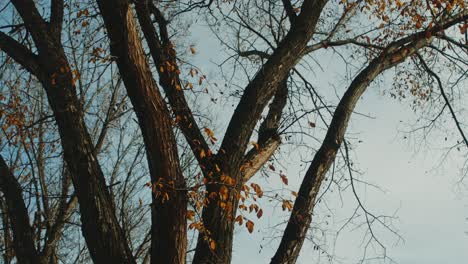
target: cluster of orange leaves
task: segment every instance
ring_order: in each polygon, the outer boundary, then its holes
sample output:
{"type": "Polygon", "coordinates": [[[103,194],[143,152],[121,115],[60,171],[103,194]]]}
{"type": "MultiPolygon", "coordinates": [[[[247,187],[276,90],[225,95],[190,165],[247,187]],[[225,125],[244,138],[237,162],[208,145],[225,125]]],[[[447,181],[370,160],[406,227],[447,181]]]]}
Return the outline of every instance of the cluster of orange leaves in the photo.
{"type": "MultiPolygon", "coordinates": [[[[9,145],[15,145],[20,142],[24,142],[25,138],[25,134],[24,134],[27,121],[26,120],[26,116],[32,114],[27,105],[23,104],[21,99],[19,95],[13,90],[6,96],[0,93],[0,120],[3,120],[2,129],[8,141],[9,145]]],[[[30,132],[34,135],[34,131],[30,132]]]]}
{"type": "Polygon", "coordinates": [[[151,188],[152,193],[157,197],[161,197],[161,202],[163,203],[169,200],[170,198],[170,193],[171,193],[175,190],[174,181],[170,180],[171,181],[165,181],[164,179],[160,178],[157,182],[153,182],[153,183],[149,182],[145,184],[146,187],[151,188]]]}

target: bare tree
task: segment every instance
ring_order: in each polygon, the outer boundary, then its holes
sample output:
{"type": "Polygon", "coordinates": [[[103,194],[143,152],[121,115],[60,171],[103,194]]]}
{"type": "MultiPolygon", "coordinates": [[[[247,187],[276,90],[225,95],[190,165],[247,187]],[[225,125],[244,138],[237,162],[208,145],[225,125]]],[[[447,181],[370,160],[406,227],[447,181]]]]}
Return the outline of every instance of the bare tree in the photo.
{"type": "MultiPolygon", "coordinates": [[[[160,2],[145,0],[94,1],[88,4],[72,1],[51,0],[41,4],[31,0],[12,0],[0,10],[14,21],[7,21],[0,32],[0,48],[5,55],[2,74],[9,74],[7,85],[10,91],[22,90],[27,96],[9,92],[8,99],[11,103],[5,113],[7,126],[3,129],[7,143],[0,151],[12,154],[1,159],[0,181],[3,234],[4,262],[11,262],[14,255],[20,263],[57,263],[60,254],[66,254],[59,246],[64,236],[72,236],[79,242],[82,236],[87,244],[72,253],[77,262],[86,260],[86,251],[94,263],[185,263],[188,250],[188,229],[196,229],[198,236],[193,253],[193,263],[231,263],[235,224],[245,220],[237,211],[246,207],[242,202],[251,194],[260,199],[264,193],[258,184],[247,184],[276,153],[287,130],[292,127],[302,129],[304,121],[312,128],[317,126],[303,117],[313,111],[324,121],[326,132],[305,174],[294,204],[283,199],[283,207],[292,211],[272,263],[295,263],[309,231],[319,192],[330,168],[340,153],[354,189],[348,142],[344,139],[349,121],[359,99],[374,80],[388,69],[405,65],[417,65],[436,80],[442,98],[466,146],[464,129],[440,78],[427,62],[430,49],[458,65],[466,65],[466,54],[446,52],[443,47],[455,46],[465,52],[466,45],[457,39],[461,33],[466,35],[468,12],[463,1],[415,1],[409,4],[398,1],[331,1],[321,0],[287,1],[204,1],[160,2]],[[192,76],[199,75],[198,70],[187,62],[177,48],[173,33],[181,30],[176,23],[202,15],[215,31],[221,25],[222,32],[214,33],[233,56],[233,77],[243,70],[248,82],[228,96],[239,99],[220,143],[212,130],[205,125],[197,110],[191,90],[193,84],[181,74],[188,70],[192,76]],[[304,74],[316,52],[344,47],[361,57],[355,61],[361,65],[350,75],[350,80],[336,107],[328,105],[304,74]],[[136,198],[145,180],[150,188],[150,212],[136,208],[144,205],[146,200],[136,198]],[[27,97],[38,108],[31,112],[18,110],[21,100],[27,97]],[[80,227],[81,235],[69,230],[64,230],[67,220],[80,227]],[[56,141],[61,148],[48,150],[48,140],[56,141]],[[32,173],[27,180],[18,169],[23,167],[32,173]],[[146,231],[139,226],[146,221],[152,222],[146,231]],[[369,17],[371,25],[361,26],[363,19],[369,17]],[[28,90],[34,82],[43,89],[28,90]],[[139,164],[145,153],[147,166],[139,164]],[[52,199],[50,193],[58,193],[58,198],[52,199]]],[[[247,230],[253,232],[254,222],[245,218],[247,230]]],[[[418,91],[414,94],[422,98],[434,96],[418,91]]],[[[262,210],[252,204],[252,209],[261,217],[262,210]]],[[[200,74],[199,85],[207,78],[200,74]]],[[[367,217],[373,217],[359,204],[367,217]]]]}

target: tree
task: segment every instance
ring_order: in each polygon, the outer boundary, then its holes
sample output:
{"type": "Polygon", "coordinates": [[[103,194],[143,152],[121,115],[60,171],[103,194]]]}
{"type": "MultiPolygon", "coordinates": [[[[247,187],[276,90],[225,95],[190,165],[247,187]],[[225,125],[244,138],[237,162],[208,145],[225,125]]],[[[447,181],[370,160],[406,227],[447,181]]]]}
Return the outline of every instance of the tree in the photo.
{"type": "MultiPolygon", "coordinates": [[[[84,6],[78,2],[54,0],[40,4],[30,0],[11,0],[1,11],[14,18],[18,14],[21,19],[2,27],[10,32],[0,31],[0,48],[6,54],[5,65],[10,65],[12,59],[42,86],[49,107],[60,139],[60,148],[63,152],[62,179],[63,195],[69,195],[69,177],[73,186],[73,198],[61,200],[52,211],[66,218],[77,202],[79,206],[80,228],[92,261],[96,263],[133,263],[142,258],[145,242],[136,248],[127,225],[128,213],[118,213],[119,207],[126,211],[125,199],[133,199],[126,183],[120,194],[114,191],[115,177],[106,173],[104,157],[98,157],[113,120],[120,120],[126,110],[120,98],[128,96],[146,155],[151,193],[151,226],[143,241],[150,239],[149,257],[151,263],[186,263],[188,228],[199,231],[193,258],[193,263],[231,263],[235,223],[243,223],[244,217],[236,212],[246,206],[240,203],[252,192],[260,199],[264,193],[258,184],[246,185],[272,157],[281,144],[282,118],[293,117],[291,126],[304,121],[299,113],[285,109],[289,98],[307,90],[316,110],[323,109],[330,112],[332,117],[329,123],[324,118],[326,133],[305,174],[293,206],[288,200],[283,202],[284,208],[291,209],[291,215],[272,263],[295,263],[312,222],[312,215],[322,183],[340,151],[351,174],[351,168],[345,135],[351,115],[359,99],[374,80],[388,69],[412,63],[435,79],[466,147],[468,143],[440,78],[431,68],[433,52],[447,58],[454,57],[443,46],[466,51],[466,44],[458,40],[460,33],[466,35],[468,12],[463,1],[415,1],[409,4],[398,1],[331,1],[321,0],[287,1],[204,1],[196,2],[110,1],[98,0],[84,6]],[[249,81],[240,91],[240,97],[219,145],[213,130],[201,123],[190,100],[192,83],[183,77],[182,72],[188,70],[193,77],[199,72],[180,57],[172,34],[184,18],[190,18],[202,12],[207,12],[206,22],[214,21],[213,28],[228,22],[217,36],[234,54],[247,71],[254,69],[255,75],[247,74],[249,81]],[[307,63],[307,57],[321,50],[349,46],[363,56],[357,61],[362,64],[334,109],[324,104],[317,92],[301,73],[301,63],[307,63]],[[79,82],[86,81],[97,96],[104,84],[92,80],[108,80],[114,92],[106,106],[104,121],[89,116],[87,89],[79,82]],[[184,172],[182,149],[187,144],[196,163],[189,165],[200,169],[201,179],[190,179],[184,172]],[[82,29],[88,29],[92,39],[99,39],[98,43],[89,40],[82,48],[75,40],[86,40],[88,36],[80,36],[82,29]],[[88,62],[79,64],[76,50],[91,54],[88,62]],[[367,16],[373,26],[364,31],[357,26],[367,16]],[[101,70],[100,66],[118,68],[118,82],[112,70],[101,70]],[[126,92],[120,95],[118,88],[122,83],[126,92]],[[184,136],[184,141],[176,138],[176,132],[184,136]],[[97,71],[100,77],[91,77],[97,71]]],[[[18,261],[22,263],[47,263],[56,253],[58,236],[45,236],[44,245],[35,244],[34,231],[20,182],[14,171],[14,160],[10,159],[10,165],[1,158],[0,188],[3,194],[2,207],[6,215],[3,225],[12,238],[8,238],[18,261]]],[[[22,134],[29,129],[19,111],[15,111],[5,130],[17,131],[8,137],[8,148],[15,149],[26,142],[22,134]]],[[[38,136],[31,136],[30,144],[44,147],[44,134],[54,134],[54,128],[40,126],[38,136]]],[[[45,184],[44,158],[36,155],[34,169],[43,174],[37,182],[45,184]]],[[[45,231],[66,234],[63,230],[64,219],[55,219],[45,231]]],[[[434,95],[411,89],[415,97],[425,99],[434,95]]],[[[47,190],[44,184],[37,195],[36,202],[47,197],[47,190]]],[[[466,65],[466,58],[459,52],[455,62],[466,65]]],[[[254,222],[245,218],[247,229],[252,233],[254,222]]],[[[48,209],[38,205],[32,208],[47,215],[48,209]]],[[[20,72],[20,68],[13,66],[4,72],[20,72]]],[[[29,83],[22,80],[15,84],[27,87],[29,83]]],[[[199,75],[199,84],[205,82],[205,76],[199,75]]],[[[14,93],[10,93],[8,100],[14,103],[14,93]]],[[[260,208],[253,206],[254,210],[261,216],[260,208]]],[[[79,54],[80,61],[88,57],[79,54]]],[[[27,153],[26,147],[17,153],[27,153]]],[[[286,175],[280,175],[286,184],[286,175]]]]}

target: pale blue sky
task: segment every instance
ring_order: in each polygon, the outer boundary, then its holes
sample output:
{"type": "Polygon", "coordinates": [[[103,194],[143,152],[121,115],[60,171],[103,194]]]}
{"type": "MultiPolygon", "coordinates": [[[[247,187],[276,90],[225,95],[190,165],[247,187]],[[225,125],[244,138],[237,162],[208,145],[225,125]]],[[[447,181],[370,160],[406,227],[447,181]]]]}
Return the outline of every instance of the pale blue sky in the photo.
{"type": "MultiPolygon", "coordinates": [[[[399,218],[393,222],[395,228],[405,241],[399,240],[388,232],[376,228],[376,233],[379,239],[387,248],[387,255],[397,262],[403,264],[412,264],[467,263],[468,227],[468,191],[459,191],[460,168],[462,159],[446,162],[444,166],[437,166],[443,153],[434,143],[421,147],[418,142],[403,139],[404,132],[418,117],[410,108],[408,103],[392,99],[387,95],[383,95],[383,91],[391,87],[391,78],[386,77],[379,87],[374,86],[368,90],[358,105],[357,111],[374,117],[353,116],[349,131],[363,142],[356,145],[353,151],[353,158],[358,167],[364,174],[361,178],[382,188],[384,192],[376,191],[371,188],[358,188],[358,192],[369,210],[376,214],[395,215],[399,218]]],[[[288,218],[275,204],[264,199],[259,202],[264,206],[265,213],[262,219],[256,221],[255,232],[250,235],[243,226],[236,231],[233,263],[269,263],[279,242],[278,238],[267,244],[272,236],[280,236],[281,232],[270,227],[288,218]]],[[[343,206],[337,194],[327,194],[327,204],[335,211],[329,222],[328,248],[339,258],[331,263],[358,263],[363,253],[362,244],[363,229],[356,230],[344,229],[334,244],[333,233],[350,214],[356,203],[354,198],[348,194],[343,197],[343,206]]],[[[217,42],[204,27],[196,27],[192,38],[197,50],[194,60],[207,74],[210,81],[214,83],[220,80],[215,66],[209,62],[220,62],[223,57],[219,55],[217,42]]],[[[342,65],[339,61],[325,58],[324,72],[319,72],[320,77],[317,83],[322,89],[330,83],[342,83],[334,80],[342,65]]],[[[297,153],[292,152],[285,162],[289,179],[289,189],[297,190],[304,172],[300,172],[297,153]]],[[[233,109],[231,106],[213,105],[220,126],[216,133],[223,134],[226,121],[233,109]]],[[[311,243],[305,243],[298,263],[317,263],[318,251],[313,250],[311,243]]],[[[272,177],[266,182],[256,178],[253,182],[262,182],[271,188],[284,188],[279,179],[272,177]]],[[[328,91],[318,90],[324,94],[334,95],[333,87],[328,91]]],[[[322,221],[326,212],[321,210],[316,212],[322,221]]],[[[383,263],[380,261],[367,261],[364,263],[383,263]]],[[[322,255],[322,263],[328,263],[322,255]]],[[[328,100],[333,101],[336,97],[331,96],[328,100]]],[[[426,142],[430,142],[435,139],[428,138],[426,142]]]]}

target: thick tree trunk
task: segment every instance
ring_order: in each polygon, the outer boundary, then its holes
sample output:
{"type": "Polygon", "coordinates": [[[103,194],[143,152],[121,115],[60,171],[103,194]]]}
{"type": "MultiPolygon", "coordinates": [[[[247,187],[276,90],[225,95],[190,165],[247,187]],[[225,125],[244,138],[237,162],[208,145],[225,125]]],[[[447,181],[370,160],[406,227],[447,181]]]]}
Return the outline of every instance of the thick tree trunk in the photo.
{"type": "Polygon", "coordinates": [[[133,13],[127,0],[109,1],[99,0],[98,4],[105,23],[111,43],[111,54],[116,57],[118,67],[137,116],[145,144],[149,168],[153,185],[152,226],[151,262],[168,264],[185,263],[186,247],[186,214],[187,202],[185,181],[180,168],[175,140],[169,113],[150,70],[135,23],[133,13]]]}
{"type": "Polygon", "coordinates": [[[320,148],[315,155],[313,160],[307,171],[300,188],[289,220],[283,235],[279,246],[274,256],[271,261],[272,264],[295,264],[298,257],[312,220],[312,214],[320,188],[322,182],[331,165],[334,161],[337,153],[343,141],[348,124],[354,109],[359,99],[373,80],[383,71],[400,63],[413,54],[419,49],[431,42],[423,36],[404,46],[403,44],[394,46],[393,44],[383,51],[380,56],[371,61],[367,67],[356,76],[341,99],[336,109],[324,140],[320,148]]]}
{"type": "Polygon", "coordinates": [[[319,149],[306,173],[298,193],[291,216],[283,236],[279,247],[275,255],[272,259],[271,263],[295,263],[310,225],[312,218],[312,210],[322,182],[329,168],[334,161],[338,150],[343,140],[349,119],[358,100],[371,80],[375,78],[379,72],[380,66],[373,68],[369,68],[362,72],[343,97],[336,110],[329,129],[320,149],[319,149]]]}
{"type": "Polygon", "coordinates": [[[3,255],[2,253],[3,262],[6,264],[10,264],[15,256],[15,252],[13,246],[13,241],[11,233],[11,228],[10,221],[8,217],[8,210],[4,199],[0,199],[0,207],[1,219],[3,228],[2,233],[2,242],[4,246],[5,249],[3,255]]]}
{"type": "Polygon", "coordinates": [[[210,167],[209,160],[203,157],[202,153],[210,153],[209,147],[200,131],[198,124],[196,122],[185,98],[181,81],[179,77],[179,70],[176,53],[173,44],[170,40],[169,33],[167,27],[167,22],[158,8],[149,0],[142,0],[135,3],[136,12],[141,29],[144,35],[154,62],[158,70],[159,82],[167,97],[173,112],[176,117],[176,121],[178,126],[181,130],[193,152],[204,172],[206,172],[205,168],[210,167]],[[151,14],[153,14],[159,26],[159,35],[151,19],[151,14]]]}
{"type": "Polygon", "coordinates": [[[55,15],[54,23],[49,24],[41,17],[32,0],[14,0],[12,2],[25,23],[26,28],[31,35],[38,50],[38,55],[34,54],[25,47],[3,33],[0,34],[0,43],[5,43],[10,45],[1,47],[4,51],[38,78],[44,87],[58,127],[64,154],[64,158],[67,163],[80,205],[80,209],[83,235],[87,243],[90,254],[95,263],[131,263],[135,262],[116,217],[114,211],[113,203],[106,186],[104,176],[94,152],[94,148],[83,118],[83,113],[77,97],[72,73],[60,40],[61,15],[63,11],[59,1],[53,1],[55,15]]]}
{"type": "Polygon", "coordinates": [[[30,221],[27,209],[22,196],[22,190],[20,185],[8,166],[2,156],[0,156],[0,189],[4,196],[7,211],[13,233],[13,246],[19,263],[26,264],[41,263],[38,253],[34,245],[34,235],[30,225],[30,221]]]}
{"type": "MultiPolygon", "coordinates": [[[[228,214],[225,209],[221,208],[219,202],[213,202],[204,208],[202,216],[207,235],[214,241],[217,246],[214,250],[203,236],[199,237],[193,263],[230,263],[231,259],[234,221],[238,203],[238,194],[243,182],[243,177],[240,168],[243,162],[246,149],[254,128],[258,121],[263,110],[289,72],[300,59],[302,53],[313,34],[322,10],[328,0],[305,0],[302,6],[300,15],[295,18],[290,30],[262,68],[247,86],[241,99],[231,119],[224,137],[218,157],[224,174],[229,176],[236,181],[236,186],[229,189],[228,199],[224,202],[233,209],[228,214]]],[[[221,187],[219,183],[207,184],[208,192],[219,193],[221,187]]],[[[219,179],[207,179],[211,181],[219,182],[219,179]]]]}
{"type": "Polygon", "coordinates": [[[81,108],[76,95],[71,73],[57,74],[61,68],[68,67],[63,51],[60,47],[43,55],[42,61],[48,61],[43,69],[49,71],[40,79],[46,89],[50,105],[53,110],[58,127],[64,152],[64,157],[71,175],[76,194],[79,201],[83,235],[87,243],[91,255],[95,263],[105,263],[109,261],[117,263],[134,263],[133,257],[121,228],[116,217],[112,199],[107,188],[103,174],[94,151],[94,147],[85,125],[81,108]]]}

